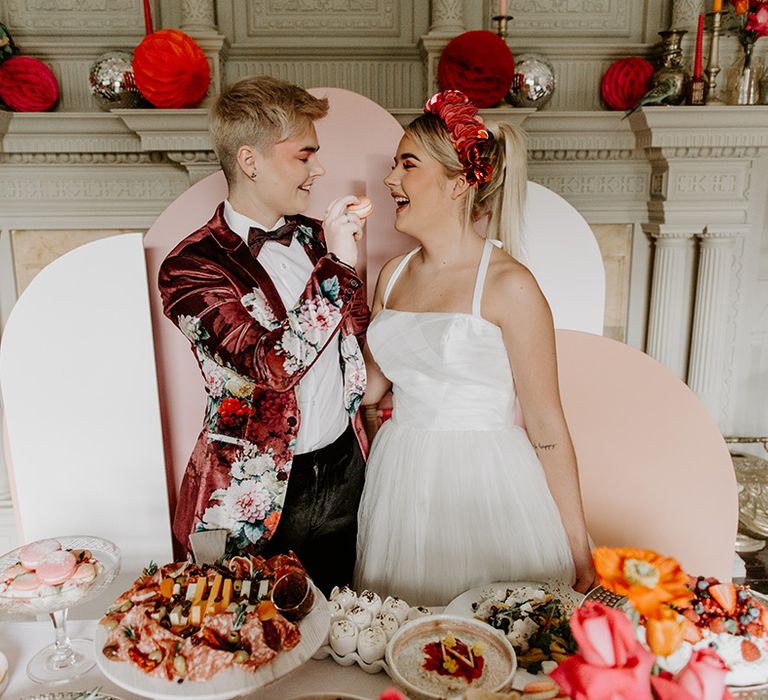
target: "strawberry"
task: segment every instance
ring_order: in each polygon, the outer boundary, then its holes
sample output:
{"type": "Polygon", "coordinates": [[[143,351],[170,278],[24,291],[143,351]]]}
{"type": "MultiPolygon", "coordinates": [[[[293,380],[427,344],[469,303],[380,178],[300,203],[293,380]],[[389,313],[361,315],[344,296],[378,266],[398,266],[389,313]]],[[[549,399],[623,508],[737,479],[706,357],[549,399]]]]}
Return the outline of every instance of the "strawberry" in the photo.
{"type": "Polygon", "coordinates": [[[707,597],[700,601],[703,607],[705,612],[719,614],[724,610],[715,599],[711,597],[707,597]]]}
{"type": "Polygon", "coordinates": [[[682,612],[683,616],[692,623],[698,623],[701,618],[692,608],[688,608],[682,612]]]}
{"type": "Polygon", "coordinates": [[[710,594],[730,616],[736,611],[737,597],[737,593],[735,585],[731,583],[721,583],[716,585],[712,585],[707,589],[710,594]]]}
{"type": "Polygon", "coordinates": [[[726,631],[724,618],[720,617],[715,617],[710,620],[709,624],[709,628],[713,633],[718,634],[722,633],[726,631]]]}
{"type": "Polygon", "coordinates": [[[703,634],[700,628],[696,626],[693,622],[687,619],[684,623],[684,640],[693,644],[699,641],[703,638],[703,634]]]}
{"type": "Polygon", "coordinates": [[[750,640],[744,639],[741,644],[741,652],[744,659],[749,662],[756,661],[761,657],[761,653],[758,647],[752,642],[750,640]]]}

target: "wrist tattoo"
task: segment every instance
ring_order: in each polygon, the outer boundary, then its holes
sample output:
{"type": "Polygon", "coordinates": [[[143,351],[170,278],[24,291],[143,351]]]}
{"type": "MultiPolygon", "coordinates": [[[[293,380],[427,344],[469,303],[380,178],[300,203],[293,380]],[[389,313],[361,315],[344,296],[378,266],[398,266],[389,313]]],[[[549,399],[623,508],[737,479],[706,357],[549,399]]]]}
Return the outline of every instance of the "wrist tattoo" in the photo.
{"type": "Polygon", "coordinates": [[[557,445],[557,443],[547,443],[549,444],[534,443],[533,445],[534,449],[539,450],[546,451],[553,450],[557,445]]]}

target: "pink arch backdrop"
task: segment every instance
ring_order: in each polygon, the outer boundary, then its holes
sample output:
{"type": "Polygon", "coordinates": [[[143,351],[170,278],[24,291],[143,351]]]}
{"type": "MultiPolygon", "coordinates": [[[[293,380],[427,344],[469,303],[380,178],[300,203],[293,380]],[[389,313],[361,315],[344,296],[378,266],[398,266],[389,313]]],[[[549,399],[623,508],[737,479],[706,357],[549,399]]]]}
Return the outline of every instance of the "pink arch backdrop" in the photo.
{"type": "Polygon", "coordinates": [[[686,571],[730,580],[738,521],[737,483],[728,450],[717,426],[698,397],[668,369],[641,351],[610,339],[586,333],[557,330],[557,347],[561,396],[578,459],[588,530],[597,544],[651,549],[678,559],[686,571]]]}
{"type": "MultiPolygon", "coordinates": [[[[700,402],[675,376],[649,357],[622,344],[588,333],[557,331],[562,398],[578,455],[589,528],[597,544],[648,547],[679,558],[688,570],[729,579],[737,521],[736,485],[725,443],[700,402]]],[[[376,104],[359,95],[341,89],[325,88],[311,91],[329,97],[332,106],[328,118],[317,123],[322,159],[328,172],[313,188],[309,214],[320,218],[329,201],[344,194],[365,194],[372,198],[377,212],[368,220],[362,274],[371,294],[379,270],[387,259],[414,247],[414,240],[394,231],[394,206],[382,181],[403,131],[395,119],[376,104]]],[[[160,262],[182,238],[206,222],[228,189],[220,171],[191,187],[162,213],[145,237],[145,243],[171,507],[202,420],[205,403],[203,384],[186,340],[163,315],[156,283],[160,262]]],[[[586,261],[579,273],[585,278],[602,274],[598,249],[580,222],[580,238],[586,261]]],[[[581,301],[585,305],[599,304],[598,318],[602,318],[602,278],[591,296],[581,301]]],[[[541,234],[550,237],[550,245],[560,245],[554,233],[545,226],[541,234]]],[[[547,294],[554,311],[557,302],[547,294]]]]}

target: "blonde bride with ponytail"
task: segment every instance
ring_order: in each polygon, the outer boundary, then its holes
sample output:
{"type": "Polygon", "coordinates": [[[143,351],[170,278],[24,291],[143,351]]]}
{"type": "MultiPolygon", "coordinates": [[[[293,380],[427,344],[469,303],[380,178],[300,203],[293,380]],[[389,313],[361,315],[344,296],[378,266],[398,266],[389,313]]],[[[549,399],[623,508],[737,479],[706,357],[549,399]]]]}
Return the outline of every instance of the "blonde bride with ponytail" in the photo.
{"type": "Polygon", "coordinates": [[[390,388],[393,394],[393,416],[377,431],[373,421],[367,419],[373,438],[359,514],[355,586],[405,598],[412,605],[444,605],[465,590],[494,581],[565,579],[578,590],[587,591],[594,577],[582,506],[575,455],[560,402],[553,325],[550,310],[530,271],[521,263],[521,232],[527,184],[525,140],[520,130],[503,122],[486,127],[476,109],[461,92],[450,90],[433,95],[422,114],[407,126],[386,180],[396,206],[396,229],[417,239],[419,247],[388,262],[379,273],[365,351],[368,380],[362,407],[369,418],[390,388]],[[526,428],[522,428],[517,406],[522,406],[526,428]],[[485,237],[476,228],[485,219],[485,237]]]}

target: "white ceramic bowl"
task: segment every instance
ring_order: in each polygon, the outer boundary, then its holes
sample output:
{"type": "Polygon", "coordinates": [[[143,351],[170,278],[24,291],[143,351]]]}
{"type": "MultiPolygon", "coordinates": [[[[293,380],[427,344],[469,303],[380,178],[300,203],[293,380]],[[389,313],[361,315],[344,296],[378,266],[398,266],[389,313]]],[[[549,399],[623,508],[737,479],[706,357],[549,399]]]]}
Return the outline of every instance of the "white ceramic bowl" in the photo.
{"type": "Polygon", "coordinates": [[[2,695],[8,685],[10,676],[9,668],[9,664],[6,656],[0,651],[0,695],[2,695]]]}
{"type": "Polygon", "coordinates": [[[511,687],[517,664],[515,652],[508,640],[500,633],[481,621],[448,615],[433,615],[415,619],[403,625],[394,635],[387,645],[386,658],[392,680],[411,700],[448,700],[461,697],[469,687],[481,688],[493,692],[503,691],[511,687]],[[456,688],[449,688],[445,677],[421,668],[424,661],[423,649],[426,644],[443,639],[449,632],[465,643],[483,643],[485,664],[481,676],[470,685],[461,679],[456,688]]]}

